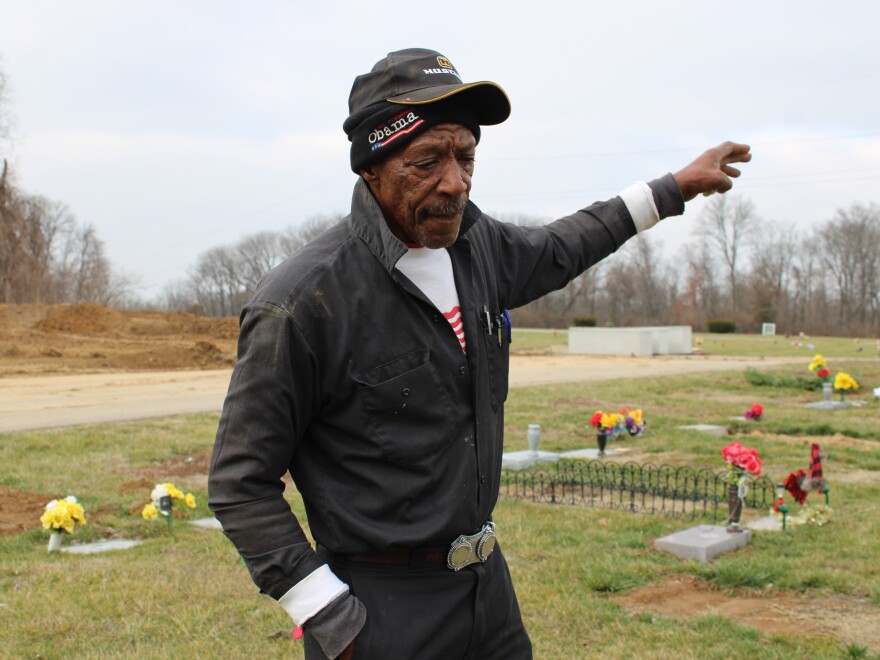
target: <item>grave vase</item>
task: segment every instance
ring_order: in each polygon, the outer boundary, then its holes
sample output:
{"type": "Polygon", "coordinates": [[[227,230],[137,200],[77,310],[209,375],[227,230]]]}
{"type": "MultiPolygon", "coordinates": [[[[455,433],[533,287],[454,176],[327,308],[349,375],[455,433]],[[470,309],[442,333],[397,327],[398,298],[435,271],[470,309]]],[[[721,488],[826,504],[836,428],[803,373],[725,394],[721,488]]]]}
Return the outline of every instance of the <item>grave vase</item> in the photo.
{"type": "Polygon", "coordinates": [[[728,486],[728,500],[729,514],[727,532],[741,532],[740,522],[743,506],[743,500],[739,495],[739,487],[733,483],[728,486]]]}
{"type": "Polygon", "coordinates": [[[600,430],[597,434],[597,440],[599,452],[598,455],[603,457],[605,454],[605,449],[607,441],[607,434],[600,430]]]}
{"type": "Polygon", "coordinates": [[[62,534],[59,532],[52,532],[50,535],[47,550],[50,553],[59,551],[61,547],[62,541],[62,534]]]}
{"type": "Polygon", "coordinates": [[[823,382],[822,389],[823,401],[831,401],[833,392],[833,384],[829,382],[823,382]]]}

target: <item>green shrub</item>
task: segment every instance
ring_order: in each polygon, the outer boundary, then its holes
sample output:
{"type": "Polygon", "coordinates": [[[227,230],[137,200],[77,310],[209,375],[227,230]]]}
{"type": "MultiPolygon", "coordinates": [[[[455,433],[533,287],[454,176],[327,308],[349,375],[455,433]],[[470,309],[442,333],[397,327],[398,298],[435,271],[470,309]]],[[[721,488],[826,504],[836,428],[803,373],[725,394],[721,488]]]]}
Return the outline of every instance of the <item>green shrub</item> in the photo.
{"type": "Polygon", "coordinates": [[[595,317],[574,317],[573,322],[573,327],[596,327],[597,322],[595,317]]]}
{"type": "Polygon", "coordinates": [[[707,322],[709,332],[716,333],[734,333],[736,330],[736,325],[734,321],[723,319],[712,319],[707,322]]]}
{"type": "Polygon", "coordinates": [[[811,391],[817,391],[822,389],[822,380],[816,377],[808,377],[796,375],[776,375],[758,371],[754,369],[747,369],[745,373],[746,379],[752,386],[763,387],[787,388],[811,391]]]}

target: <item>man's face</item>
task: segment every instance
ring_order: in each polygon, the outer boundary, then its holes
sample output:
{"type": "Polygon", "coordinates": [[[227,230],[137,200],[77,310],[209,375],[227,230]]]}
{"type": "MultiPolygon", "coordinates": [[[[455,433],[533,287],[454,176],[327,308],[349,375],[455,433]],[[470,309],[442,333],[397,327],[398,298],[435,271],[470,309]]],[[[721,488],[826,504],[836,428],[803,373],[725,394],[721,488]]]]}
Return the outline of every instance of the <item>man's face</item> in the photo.
{"type": "Polygon", "coordinates": [[[471,186],[474,164],[476,142],[470,130],[462,125],[447,123],[432,127],[416,138],[400,152],[396,152],[361,172],[371,189],[382,210],[391,232],[401,240],[431,248],[442,248],[452,245],[457,237],[471,186]]]}

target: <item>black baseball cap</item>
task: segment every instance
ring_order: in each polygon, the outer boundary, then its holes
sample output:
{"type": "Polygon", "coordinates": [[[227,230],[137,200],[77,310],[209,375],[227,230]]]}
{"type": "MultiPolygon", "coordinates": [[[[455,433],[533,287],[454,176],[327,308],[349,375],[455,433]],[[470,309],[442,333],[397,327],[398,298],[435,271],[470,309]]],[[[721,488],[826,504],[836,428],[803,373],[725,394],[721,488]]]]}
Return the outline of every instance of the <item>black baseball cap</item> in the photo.
{"type": "Polygon", "coordinates": [[[435,103],[452,97],[471,106],[478,125],[498,125],[509,117],[511,109],[509,100],[503,89],[494,82],[485,81],[464,83],[460,75],[449,59],[433,49],[411,48],[388,53],[385,58],[376,63],[370,72],[359,76],[355,79],[349,98],[350,119],[360,115],[367,109],[383,102],[413,106],[435,103]]]}

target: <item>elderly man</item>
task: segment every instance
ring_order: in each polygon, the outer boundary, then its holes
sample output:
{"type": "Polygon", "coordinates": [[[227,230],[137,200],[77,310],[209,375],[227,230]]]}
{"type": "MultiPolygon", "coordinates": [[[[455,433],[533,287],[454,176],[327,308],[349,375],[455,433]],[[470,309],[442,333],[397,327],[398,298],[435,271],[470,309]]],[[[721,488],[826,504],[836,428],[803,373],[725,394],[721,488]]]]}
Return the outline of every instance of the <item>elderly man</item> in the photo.
{"type": "Polygon", "coordinates": [[[593,205],[541,228],[523,228],[496,222],[468,200],[481,126],[502,123],[510,113],[508,97],[492,82],[464,83],[449,59],[432,50],[408,49],[391,53],[353,83],[344,129],[351,142],[351,169],[358,175],[349,216],[271,272],[242,311],[239,354],[218,430],[210,474],[210,504],[262,592],[274,598],[304,630],[306,657],[419,658],[531,658],[531,649],[498,539],[504,537],[503,523],[496,526],[491,517],[498,496],[508,373],[508,311],[559,288],[663,217],[683,213],[684,202],[701,193],[725,192],[739,173],[730,163],[749,161],[749,147],[725,142],[675,174],[631,186],[614,199],[593,205]],[[282,477],[288,469],[304,501],[314,548],[284,498],[282,477]]]}

